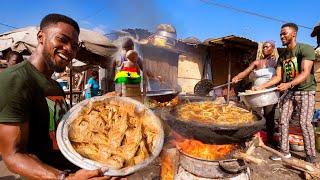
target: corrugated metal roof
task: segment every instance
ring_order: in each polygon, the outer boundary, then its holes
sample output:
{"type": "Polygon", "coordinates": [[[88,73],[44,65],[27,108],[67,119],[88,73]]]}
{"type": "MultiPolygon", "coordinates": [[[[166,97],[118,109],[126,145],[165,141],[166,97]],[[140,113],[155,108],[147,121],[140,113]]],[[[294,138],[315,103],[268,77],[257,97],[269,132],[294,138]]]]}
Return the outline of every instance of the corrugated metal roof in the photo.
{"type": "Polygon", "coordinates": [[[258,43],[249,39],[245,38],[246,37],[241,37],[233,35],[231,35],[227,36],[218,38],[212,38],[206,39],[203,43],[203,44],[208,46],[218,44],[222,44],[231,43],[244,45],[249,46],[258,46],[258,43]]]}

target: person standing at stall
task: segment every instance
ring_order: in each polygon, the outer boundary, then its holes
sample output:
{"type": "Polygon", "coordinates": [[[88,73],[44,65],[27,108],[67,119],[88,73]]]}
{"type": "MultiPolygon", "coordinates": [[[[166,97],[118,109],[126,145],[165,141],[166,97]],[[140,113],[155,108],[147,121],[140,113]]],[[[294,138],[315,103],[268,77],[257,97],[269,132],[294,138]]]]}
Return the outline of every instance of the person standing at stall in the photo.
{"type": "Polygon", "coordinates": [[[137,63],[138,59],[138,55],[136,51],[130,50],[129,50],[126,55],[127,61],[124,62],[122,67],[120,71],[116,74],[115,81],[116,84],[120,86],[118,94],[121,96],[124,96],[133,98],[139,101],[142,101],[141,96],[140,84],[141,82],[140,69],[138,64],[137,63]]]}
{"type": "MultiPolygon", "coordinates": [[[[275,74],[275,69],[277,61],[277,52],[274,41],[267,41],[263,43],[262,48],[262,54],[260,58],[252,62],[249,67],[232,78],[232,83],[237,83],[246,77],[252,72],[255,77],[254,86],[257,86],[262,84],[270,80],[275,74]]],[[[272,146],[276,146],[273,140],[273,136],[275,131],[275,126],[274,117],[276,104],[271,104],[273,105],[270,105],[255,109],[259,114],[263,108],[263,114],[266,119],[266,123],[267,135],[268,144],[272,146]]]]}
{"type": "MultiPolygon", "coordinates": [[[[276,75],[269,81],[261,85],[254,88],[255,90],[259,90],[270,87],[279,83],[278,88],[279,91],[285,92],[284,97],[281,102],[280,131],[281,136],[280,138],[281,150],[287,158],[292,157],[289,152],[288,129],[293,110],[297,108],[301,127],[303,135],[304,145],[306,156],[306,161],[308,162],[315,163],[316,158],[314,130],[311,123],[313,115],[315,102],[315,96],[316,84],[313,69],[313,62],[315,59],[314,49],[309,45],[297,42],[296,41],[298,29],[297,25],[293,23],[287,23],[282,25],[280,35],[282,43],[286,48],[284,52],[280,56],[277,64],[276,75]]],[[[271,160],[279,160],[282,158],[272,155],[271,160]]]]}
{"type": "MultiPolygon", "coordinates": [[[[118,57],[116,57],[116,58],[112,65],[114,67],[112,68],[114,71],[113,78],[115,78],[116,74],[121,71],[121,69],[126,61],[128,61],[126,57],[127,52],[131,50],[131,51],[134,50],[134,44],[133,40],[129,37],[124,37],[126,38],[123,38],[121,46],[122,49],[120,51],[118,57]]],[[[143,70],[143,66],[142,61],[138,56],[137,65],[138,65],[140,70],[143,70]]],[[[120,92],[121,90],[121,85],[117,84],[115,84],[115,90],[116,92],[120,92]]]]}
{"type": "Polygon", "coordinates": [[[88,99],[95,96],[98,96],[99,92],[99,88],[100,88],[98,81],[98,72],[96,71],[92,71],[91,75],[92,75],[88,80],[87,85],[86,83],[85,94],[85,99],[88,99]]]}

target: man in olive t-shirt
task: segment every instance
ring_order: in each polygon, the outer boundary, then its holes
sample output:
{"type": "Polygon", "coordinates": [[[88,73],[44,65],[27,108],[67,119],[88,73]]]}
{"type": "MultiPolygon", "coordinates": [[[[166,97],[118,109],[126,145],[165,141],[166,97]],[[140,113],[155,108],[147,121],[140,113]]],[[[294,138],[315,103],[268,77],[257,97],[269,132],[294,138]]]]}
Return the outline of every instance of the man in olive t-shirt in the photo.
{"type": "Polygon", "coordinates": [[[78,38],[80,31],[78,24],[72,19],[66,16],[58,14],[49,14],[42,19],[39,32],[37,34],[38,45],[28,60],[12,67],[11,67],[0,73],[0,151],[3,161],[9,170],[28,179],[88,179],[92,178],[99,179],[108,179],[104,177],[101,169],[93,170],[79,170],[72,175],[57,166],[62,162],[56,162],[56,155],[52,150],[52,143],[49,136],[50,119],[50,115],[47,102],[54,96],[56,96],[59,89],[56,82],[52,81],[51,77],[54,71],[59,72],[63,72],[65,68],[76,55],[78,48],[78,38]]]}
{"type": "MultiPolygon", "coordinates": [[[[294,109],[298,110],[300,124],[302,130],[305,150],[306,154],[306,161],[314,163],[316,158],[315,143],[314,131],[311,123],[314,111],[315,97],[316,84],[313,72],[313,62],[315,59],[315,54],[313,48],[309,45],[295,42],[298,29],[297,25],[293,23],[287,23],[282,25],[280,34],[281,40],[283,45],[287,46],[284,52],[279,57],[277,66],[276,75],[268,82],[258,87],[254,87],[255,90],[263,89],[282,82],[277,86],[279,91],[284,91],[284,97],[281,103],[281,109],[280,124],[279,122],[281,138],[280,138],[281,150],[287,158],[291,157],[289,150],[288,132],[289,124],[289,119],[290,121],[294,109]]],[[[280,160],[280,158],[272,155],[271,160],[280,160]]]]}
{"type": "Polygon", "coordinates": [[[25,122],[29,122],[29,130],[28,143],[26,146],[26,150],[31,153],[34,154],[45,163],[58,166],[52,162],[52,158],[56,158],[63,159],[51,154],[53,153],[59,156],[61,156],[57,148],[54,134],[58,123],[61,119],[61,115],[67,111],[67,105],[64,100],[64,95],[63,91],[55,81],[47,78],[41,73],[28,61],[25,61],[17,65],[7,69],[0,74],[0,92],[2,92],[0,99],[0,122],[7,122],[18,123],[22,121],[25,122]],[[50,121],[44,121],[50,117],[50,121]],[[48,107],[53,108],[50,112],[48,107]],[[52,115],[48,114],[52,111],[52,115]]]}

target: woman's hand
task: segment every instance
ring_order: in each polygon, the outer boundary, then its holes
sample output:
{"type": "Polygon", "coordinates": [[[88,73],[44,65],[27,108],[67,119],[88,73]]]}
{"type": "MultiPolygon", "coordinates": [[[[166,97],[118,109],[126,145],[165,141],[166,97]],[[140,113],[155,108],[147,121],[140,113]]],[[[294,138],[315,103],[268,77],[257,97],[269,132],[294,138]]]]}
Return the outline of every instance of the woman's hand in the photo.
{"type": "Polygon", "coordinates": [[[236,76],[232,78],[232,83],[237,83],[242,80],[243,79],[241,79],[236,76]]]}
{"type": "Polygon", "coordinates": [[[254,91],[259,91],[265,89],[264,87],[260,86],[253,86],[252,89],[254,91]]]}

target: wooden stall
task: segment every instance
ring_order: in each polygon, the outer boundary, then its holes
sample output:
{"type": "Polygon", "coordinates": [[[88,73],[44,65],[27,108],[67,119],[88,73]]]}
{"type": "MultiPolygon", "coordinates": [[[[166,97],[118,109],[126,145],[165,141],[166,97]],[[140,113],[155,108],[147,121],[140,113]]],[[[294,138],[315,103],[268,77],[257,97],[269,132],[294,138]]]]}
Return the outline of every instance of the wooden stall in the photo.
{"type": "Polygon", "coordinates": [[[243,37],[240,37],[232,35],[228,36],[219,38],[211,38],[204,41],[204,44],[212,48],[210,50],[211,55],[212,67],[212,77],[214,85],[218,85],[226,83],[228,80],[228,73],[232,77],[242,71],[254,60],[255,60],[257,51],[258,43],[243,37]],[[230,69],[228,68],[230,63],[230,69]]]}

